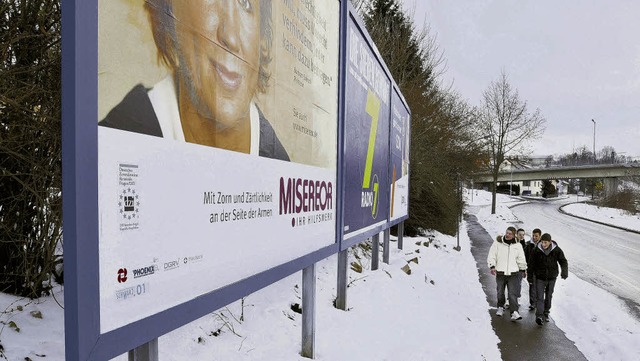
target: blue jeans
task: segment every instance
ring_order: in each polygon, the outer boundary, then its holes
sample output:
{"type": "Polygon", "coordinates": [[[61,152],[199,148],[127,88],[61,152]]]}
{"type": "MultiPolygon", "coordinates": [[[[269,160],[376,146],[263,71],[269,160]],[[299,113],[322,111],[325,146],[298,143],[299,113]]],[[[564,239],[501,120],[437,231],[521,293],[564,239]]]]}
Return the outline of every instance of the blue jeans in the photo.
{"type": "Polygon", "coordinates": [[[535,286],[537,295],[536,312],[536,317],[541,317],[549,314],[551,307],[552,297],[554,290],[556,279],[545,280],[535,279],[535,286]]]}
{"type": "Polygon", "coordinates": [[[508,287],[509,310],[512,313],[519,310],[518,300],[521,290],[521,280],[522,278],[519,272],[511,275],[504,275],[498,274],[496,275],[497,293],[497,307],[504,307],[505,301],[505,287],[509,286],[508,287]]]}

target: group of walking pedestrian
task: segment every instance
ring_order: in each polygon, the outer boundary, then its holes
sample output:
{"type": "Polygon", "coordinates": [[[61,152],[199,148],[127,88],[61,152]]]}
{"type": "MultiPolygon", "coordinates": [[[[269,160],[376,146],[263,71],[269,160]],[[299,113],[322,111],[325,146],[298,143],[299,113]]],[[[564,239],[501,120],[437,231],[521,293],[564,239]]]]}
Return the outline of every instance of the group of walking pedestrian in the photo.
{"type": "Polygon", "coordinates": [[[503,316],[505,310],[508,306],[512,322],[521,320],[518,300],[521,296],[521,288],[522,282],[525,278],[529,285],[529,311],[535,311],[537,325],[541,326],[549,320],[549,315],[552,303],[552,298],[557,277],[564,279],[568,278],[568,263],[563,251],[547,232],[543,234],[539,228],[533,229],[531,240],[525,243],[525,230],[508,227],[503,235],[497,236],[490,249],[487,259],[488,266],[492,275],[496,276],[497,296],[497,316],[503,316]]]}

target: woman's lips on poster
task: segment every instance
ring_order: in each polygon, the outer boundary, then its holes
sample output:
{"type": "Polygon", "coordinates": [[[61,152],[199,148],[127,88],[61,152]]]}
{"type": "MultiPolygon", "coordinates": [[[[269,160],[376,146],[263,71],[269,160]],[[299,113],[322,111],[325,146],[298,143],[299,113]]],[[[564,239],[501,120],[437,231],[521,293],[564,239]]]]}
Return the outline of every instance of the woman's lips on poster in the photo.
{"type": "Polygon", "coordinates": [[[213,65],[218,75],[222,82],[225,87],[231,90],[235,90],[239,87],[242,80],[242,75],[234,71],[230,70],[223,65],[213,61],[213,65]]]}

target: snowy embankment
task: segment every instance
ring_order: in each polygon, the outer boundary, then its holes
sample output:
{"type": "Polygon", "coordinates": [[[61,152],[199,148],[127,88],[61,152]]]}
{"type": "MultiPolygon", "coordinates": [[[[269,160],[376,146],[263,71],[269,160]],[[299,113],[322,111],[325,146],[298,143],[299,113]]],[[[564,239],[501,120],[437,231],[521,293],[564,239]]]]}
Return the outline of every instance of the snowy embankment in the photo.
{"type": "Polygon", "coordinates": [[[601,207],[584,203],[574,203],[562,207],[562,211],[568,214],[606,224],[610,224],[619,227],[638,232],[640,232],[640,214],[633,215],[626,211],[614,208],[601,207]]]}
{"type": "MultiPolygon", "coordinates": [[[[348,312],[335,309],[337,258],[333,256],[317,263],[316,359],[328,361],[427,360],[499,360],[498,339],[492,329],[488,305],[478,277],[475,261],[470,251],[470,242],[463,222],[460,240],[461,251],[455,251],[456,238],[432,232],[427,237],[405,238],[405,250],[397,250],[397,242],[391,242],[391,265],[381,263],[378,271],[370,271],[370,258],[365,257],[366,249],[357,246],[350,254],[349,262],[362,271],[349,270],[348,312]]],[[[301,273],[299,272],[159,338],[159,352],[162,360],[307,360],[299,355],[301,340],[301,315],[292,309],[301,302],[301,273]]],[[[639,344],[640,326],[626,311],[620,301],[610,294],[571,275],[566,281],[559,282],[556,289],[553,320],[589,359],[640,360],[639,344]]],[[[0,293],[0,359],[15,360],[64,360],[64,341],[63,308],[63,287],[57,286],[53,295],[34,301],[0,293]]],[[[490,193],[474,190],[465,194],[469,212],[477,214],[479,220],[490,234],[502,233],[507,226],[517,222],[509,208],[522,200],[499,194],[496,215],[490,215],[490,193]]],[[[121,361],[127,360],[126,354],[115,358],[121,361]]]]}
{"type": "MultiPolygon", "coordinates": [[[[329,361],[414,360],[498,360],[500,355],[497,345],[499,341],[492,329],[486,298],[478,280],[477,271],[465,230],[466,226],[462,223],[461,252],[455,251],[456,238],[432,232],[428,237],[404,238],[404,250],[397,250],[397,242],[391,242],[391,264],[380,263],[380,270],[370,271],[370,261],[363,247],[356,247],[349,257],[357,269],[362,265],[362,272],[349,271],[348,312],[335,309],[337,257],[333,256],[317,263],[316,359],[329,361]]],[[[299,355],[301,340],[301,315],[292,309],[292,305],[301,303],[301,273],[296,273],[241,300],[159,338],[159,352],[162,360],[306,360],[299,355]]],[[[0,352],[9,360],[23,360],[27,357],[33,360],[64,360],[63,311],[51,296],[35,301],[0,294],[1,320],[0,343],[3,347],[0,352]]],[[[63,289],[58,285],[55,290],[56,299],[63,304],[63,289]]],[[[127,360],[126,354],[116,360],[127,360]]]]}

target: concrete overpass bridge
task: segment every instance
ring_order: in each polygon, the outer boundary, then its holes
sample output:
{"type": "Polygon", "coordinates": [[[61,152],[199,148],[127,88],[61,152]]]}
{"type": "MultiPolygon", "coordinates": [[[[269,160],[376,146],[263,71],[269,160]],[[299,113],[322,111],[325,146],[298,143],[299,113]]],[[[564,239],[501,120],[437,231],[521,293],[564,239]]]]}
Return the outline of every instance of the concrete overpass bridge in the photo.
{"type": "MultiPolygon", "coordinates": [[[[613,164],[591,165],[526,169],[516,169],[499,172],[497,182],[511,182],[545,180],[577,179],[588,178],[604,178],[605,192],[609,194],[617,189],[619,178],[635,176],[640,176],[640,164],[634,163],[626,164],[613,164]]],[[[473,178],[475,183],[493,183],[492,175],[489,173],[478,173],[473,178]]]]}

